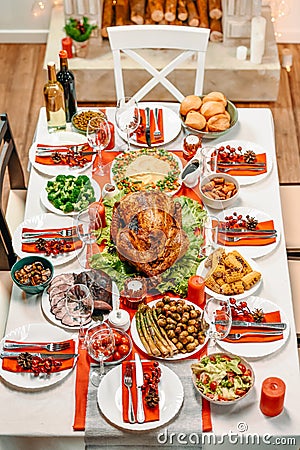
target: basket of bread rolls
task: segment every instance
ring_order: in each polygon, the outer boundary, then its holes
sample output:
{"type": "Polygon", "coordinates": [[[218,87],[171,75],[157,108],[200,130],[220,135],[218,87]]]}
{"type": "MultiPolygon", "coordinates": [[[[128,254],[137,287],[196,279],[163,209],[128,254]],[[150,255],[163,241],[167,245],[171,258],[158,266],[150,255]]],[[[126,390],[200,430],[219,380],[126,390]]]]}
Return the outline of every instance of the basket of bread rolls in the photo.
{"type": "Polygon", "coordinates": [[[228,132],[237,123],[238,117],[238,113],[236,108],[233,103],[229,101],[223,93],[215,91],[202,96],[190,95],[186,96],[182,101],[180,105],[180,116],[184,127],[191,132],[199,134],[204,138],[211,139],[217,138],[228,132]]]}

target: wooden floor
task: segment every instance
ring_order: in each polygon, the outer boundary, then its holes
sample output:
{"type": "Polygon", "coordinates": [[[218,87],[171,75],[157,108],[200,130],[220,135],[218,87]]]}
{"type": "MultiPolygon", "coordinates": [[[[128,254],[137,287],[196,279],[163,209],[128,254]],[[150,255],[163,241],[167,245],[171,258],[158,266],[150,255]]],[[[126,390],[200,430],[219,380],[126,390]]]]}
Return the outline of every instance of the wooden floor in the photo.
{"type": "MultiPolygon", "coordinates": [[[[26,171],[28,159],[28,150],[32,141],[40,107],[44,105],[43,94],[43,86],[45,82],[45,74],[43,70],[43,64],[46,46],[45,44],[0,44],[0,65],[1,69],[0,86],[0,112],[7,112],[24,169],[26,171]]],[[[300,88],[300,44],[294,45],[279,45],[279,54],[284,46],[292,49],[294,64],[289,74],[282,68],[279,94],[277,102],[261,103],[235,103],[239,107],[270,107],[273,114],[275,126],[277,159],[278,163],[280,183],[300,183],[300,98],[299,94],[300,88]]]]}

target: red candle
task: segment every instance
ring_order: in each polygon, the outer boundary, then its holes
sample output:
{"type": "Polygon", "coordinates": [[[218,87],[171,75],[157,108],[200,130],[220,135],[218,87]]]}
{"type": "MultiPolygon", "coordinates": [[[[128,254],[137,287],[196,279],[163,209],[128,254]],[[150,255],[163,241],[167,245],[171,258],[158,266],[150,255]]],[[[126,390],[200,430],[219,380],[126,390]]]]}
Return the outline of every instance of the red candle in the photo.
{"type": "Polygon", "coordinates": [[[205,295],[204,291],[205,285],[205,281],[202,277],[197,275],[194,275],[189,278],[188,283],[188,293],[187,298],[192,302],[198,305],[198,306],[202,306],[204,304],[205,300],[205,295]]]}
{"type": "Polygon", "coordinates": [[[72,48],[73,42],[71,38],[70,37],[66,37],[62,39],[62,49],[67,51],[67,55],[69,59],[73,57],[73,53],[72,48]]]}
{"type": "Polygon", "coordinates": [[[261,393],[260,408],[263,414],[270,416],[277,416],[282,412],[284,405],[285,390],[286,388],[285,383],[280,378],[274,377],[270,377],[263,381],[261,393]]]}
{"type": "Polygon", "coordinates": [[[108,123],[110,130],[111,136],[110,141],[106,148],[104,149],[106,150],[110,150],[114,148],[115,146],[115,139],[114,124],[110,122],[108,122],[108,123]]]}

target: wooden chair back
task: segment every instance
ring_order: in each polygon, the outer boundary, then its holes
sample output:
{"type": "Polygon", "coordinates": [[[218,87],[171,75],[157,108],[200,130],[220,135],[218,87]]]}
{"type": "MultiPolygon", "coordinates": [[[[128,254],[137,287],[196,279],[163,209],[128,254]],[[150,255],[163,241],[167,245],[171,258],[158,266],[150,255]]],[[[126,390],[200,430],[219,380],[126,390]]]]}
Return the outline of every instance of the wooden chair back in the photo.
{"type": "Polygon", "coordinates": [[[117,99],[125,96],[121,57],[121,53],[123,52],[135,61],[153,77],[133,95],[138,102],[145,97],[156,85],[161,84],[175,97],[177,101],[181,102],[185,96],[180,92],[178,88],[166,78],[170,73],[186,60],[190,59],[193,55],[197,54],[196,71],[194,90],[194,95],[201,95],[203,87],[205,63],[205,59],[210,30],[205,28],[197,28],[184,26],[162,25],[131,25],[127,26],[120,26],[110,27],[107,29],[111,49],[113,55],[115,84],[117,99]],[[181,53],[159,71],[142,56],[137,51],[142,49],[176,49],[181,53]]]}

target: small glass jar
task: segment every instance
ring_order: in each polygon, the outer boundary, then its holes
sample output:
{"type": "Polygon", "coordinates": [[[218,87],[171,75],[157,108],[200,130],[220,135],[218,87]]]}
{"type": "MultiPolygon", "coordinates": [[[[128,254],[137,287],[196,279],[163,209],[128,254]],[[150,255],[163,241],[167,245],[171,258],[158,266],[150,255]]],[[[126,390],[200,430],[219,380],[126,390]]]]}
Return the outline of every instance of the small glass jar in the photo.
{"type": "Polygon", "coordinates": [[[143,302],[146,298],[147,292],[147,288],[145,280],[142,278],[136,277],[138,278],[130,278],[125,281],[124,285],[124,289],[121,293],[121,298],[124,304],[128,307],[134,309],[138,309],[138,305],[143,302]]]}
{"type": "Polygon", "coordinates": [[[189,134],[184,138],[183,143],[183,158],[188,161],[194,157],[197,152],[197,151],[202,145],[202,140],[201,136],[193,134],[189,134]]]}

